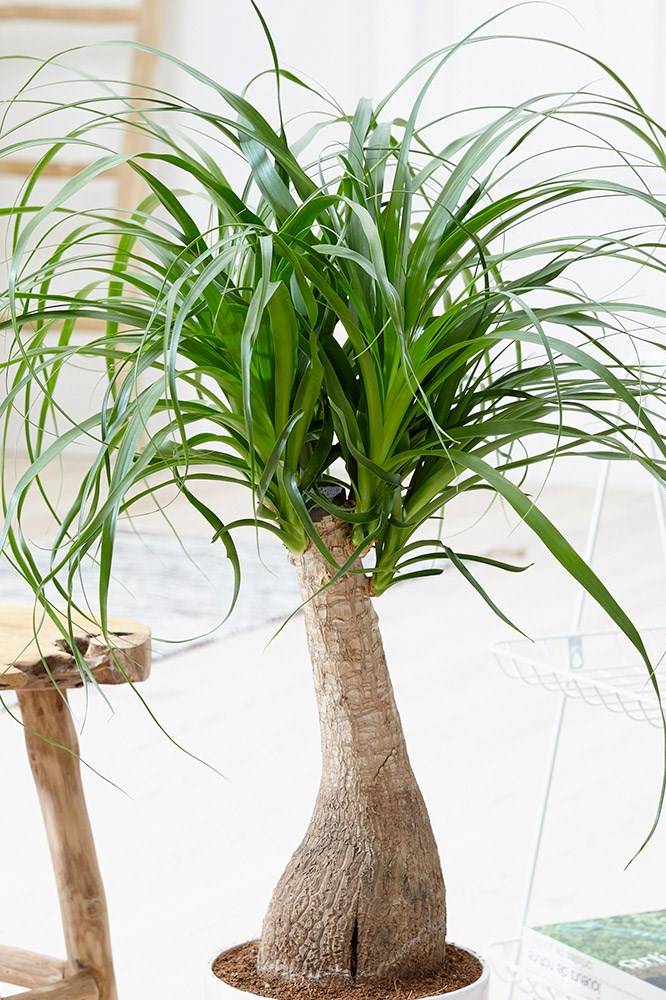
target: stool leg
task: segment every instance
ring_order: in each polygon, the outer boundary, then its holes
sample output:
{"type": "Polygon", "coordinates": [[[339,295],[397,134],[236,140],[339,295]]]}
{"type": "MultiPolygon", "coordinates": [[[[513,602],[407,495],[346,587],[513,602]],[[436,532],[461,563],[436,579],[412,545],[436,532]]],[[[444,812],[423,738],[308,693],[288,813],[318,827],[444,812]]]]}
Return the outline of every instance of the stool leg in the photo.
{"type": "Polygon", "coordinates": [[[100,1000],[117,1000],[106,900],[81,781],[78,739],[68,708],[65,693],[54,689],[18,692],[24,726],[26,745],[44,819],[59,896],[68,960],[68,973],[73,974],[82,969],[89,971],[96,980],[100,1000]],[[58,747],[67,747],[71,753],[58,747]]]}

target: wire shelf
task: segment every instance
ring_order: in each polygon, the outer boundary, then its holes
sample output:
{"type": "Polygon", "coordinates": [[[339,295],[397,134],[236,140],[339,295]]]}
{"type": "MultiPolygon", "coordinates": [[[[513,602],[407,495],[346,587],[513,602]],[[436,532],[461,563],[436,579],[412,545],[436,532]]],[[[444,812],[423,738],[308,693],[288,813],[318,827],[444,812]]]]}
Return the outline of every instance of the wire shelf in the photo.
{"type": "MultiPolygon", "coordinates": [[[[541,637],[533,641],[522,639],[501,641],[492,645],[491,650],[505,675],[524,682],[610,711],[661,728],[663,724],[658,697],[648,676],[647,669],[637,652],[620,631],[566,633],[541,637]]],[[[666,649],[666,626],[654,626],[640,631],[659,680],[660,672],[659,663],[666,649]]]]}
{"type": "Polygon", "coordinates": [[[511,987],[509,997],[519,995],[537,1000],[581,1000],[581,996],[558,987],[520,964],[520,941],[516,939],[494,943],[488,950],[488,955],[494,975],[505,984],[511,987]]]}

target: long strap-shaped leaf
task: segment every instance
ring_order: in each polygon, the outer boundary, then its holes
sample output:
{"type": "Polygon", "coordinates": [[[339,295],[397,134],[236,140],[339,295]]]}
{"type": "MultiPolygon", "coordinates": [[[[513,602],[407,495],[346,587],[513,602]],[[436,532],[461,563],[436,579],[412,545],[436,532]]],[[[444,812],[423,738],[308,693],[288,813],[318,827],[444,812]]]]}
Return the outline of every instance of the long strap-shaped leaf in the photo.
{"type": "Polygon", "coordinates": [[[636,649],[645,665],[657,699],[664,729],[664,767],[657,813],[653,827],[645,842],[649,840],[660,818],[666,794],[666,721],[658,679],[643,641],[636,627],[594,571],[527,495],[488,463],[476,456],[454,450],[449,453],[453,461],[475,473],[487,482],[502,496],[539,538],[562,566],[603,609],[636,649]]]}

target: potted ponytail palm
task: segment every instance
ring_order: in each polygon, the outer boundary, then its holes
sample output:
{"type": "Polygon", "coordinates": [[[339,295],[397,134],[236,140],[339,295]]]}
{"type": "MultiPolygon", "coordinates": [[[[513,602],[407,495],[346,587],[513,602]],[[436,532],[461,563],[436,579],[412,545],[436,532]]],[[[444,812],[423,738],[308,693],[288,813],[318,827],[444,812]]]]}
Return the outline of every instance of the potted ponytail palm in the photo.
{"type": "Polygon", "coordinates": [[[2,326],[12,345],[4,369],[7,391],[0,406],[7,438],[20,410],[30,464],[14,489],[5,491],[3,546],[46,614],[73,604],[72,583],[86,559],[97,561],[99,618],[104,629],[117,523],[140,501],[175,487],[206,521],[234,568],[237,594],[241,571],[233,534],[248,523],[277,537],[288,551],[299,577],[321,727],[322,779],[310,825],[272,895],[259,941],[221,954],[209,972],[209,996],[334,997],[432,996],[457,989],[484,995],[488,979],[484,964],[463,949],[447,948],[445,890],[435,837],[410,763],[378,628],[374,600],[401,581],[454,569],[506,620],[474,574],[477,563],[515,571],[515,566],[455,551],[447,541],[446,504],[468,490],[498,498],[532,529],[558,562],[592,595],[642,656],[651,682],[657,685],[639,633],[605,586],[542,511],[525,478],[533,465],[571,456],[635,461],[663,483],[666,448],[653,419],[664,388],[658,369],[639,363],[633,350],[665,316],[659,309],[629,297],[596,298],[582,290],[590,268],[634,271],[665,273],[659,240],[665,209],[651,188],[664,165],[663,132],[619,78],[599,62],[614,91],[539,94],[510,109],[474,109],[424,124],[420,109],[441,68],[466,45],[491,42],[479,32],[423,60],[385,99],[347,113],[277,64],[278,124],[275,129],[251,102],[170,56],[162,56],[209,90],[200,108],[157,89],[130,104],[107,83],[71,105],[50,103],[35,111],[41,66],[12,104],[2,155],[45,147],[10,216],[13,248],[2,326]],[[134,211],[75,210],[71,199],[102,173],[121,167],[136,172],[147,192],[134,211]],[[57,390],[65,372],[90,359],[105,364],[105,389],[98,411],[78,422],[57,390]],[[44,492],[43,472],[83,440],[95,450],[74,500],[65,512],[44,492]],[[41,491],[59,522],[47,571],[40,568],[22,530],[24,503],[32,491],[41,491]],[[46,204],[37,204],[34,186],[50,162],[69,146],[92,149],[93,159],[46,204]],[[201,499],[202,481],[248,487],[253,517],[224,524],[220,506],[201,499]],[[284,123],[281,93],[288,84],[305,88],[325,109],[302,137],[293,138],[300,119],[284,123]],[[426,78],[408,118],[391,118],[387,107],[419,72],[426,78]],[[65,109],[81,114],[73,130],[39,141],[33,131],[65,109]],[[127,155],[113,150],[118,122],[126,121],[145,142],[145,151],[127,155]],[[605,199],[602,230],[588,233],[577,222],[592,199],[605,199]],[[245,181],[232,186],[220,164],[230,152],[245,165],[245,181]],[[636,225],[621,226],[612,219],[622,201],[635,205],[636,225]],[[73,335],[93,319],[101,325],[92,338],[73,335]],[[549,170],[545,153],[558,147],[561,167],[549,170]],[[214,153],[199,136],[204,130],[221,144],[214,153]],[[524,164],[532,166],[530,183],[518,179],[524,164]]]}

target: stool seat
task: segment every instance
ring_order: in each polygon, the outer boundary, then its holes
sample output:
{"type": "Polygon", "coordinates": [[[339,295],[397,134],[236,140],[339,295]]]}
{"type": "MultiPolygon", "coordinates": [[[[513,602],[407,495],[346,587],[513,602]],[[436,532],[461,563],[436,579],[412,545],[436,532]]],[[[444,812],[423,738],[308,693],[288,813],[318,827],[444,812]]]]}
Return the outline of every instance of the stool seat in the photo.
{"type": "MultiPolygon", "coordinates": [[[[84,682],[77,661],[57,624],[40,609],[32,606],[0,605],[0,690],[41,689],[53,688],[55,682],[62,689],[79,687],[84,682]]],[[[149,629],[132,619],[110,618],[107,635],[103,635],[93,621],[80,615],[72,615],[73,632],[77,648],[96,682],[100,684],[113,684],[144,681],[149,675],[151,662],[149,629]]],[[[60,621],[66,625],[65,615],[59,615],[60,621]]]]}
{"type": "Polygon", "coordinates": [[[67,957],[63,961],[22,949],[0,945],[0,981],[29,988],[29,992],[2,996],[10,1000],[118,1000],[105,895],[81,780],[78,737],[69,707],[67,689],[82,686],[88,673],[90,683],[111,684],[143,681],[150,672],[150,630],[129,619],[111,619],[104,634],[91,620],[80,616],[66,631],[76,648],[77,657],[58,624],[67,619],[46,617],[40,608],[0,605],[0,693],[15,689],[21,713],[26,747],[45,825],[60,904],[67,957]]]}

